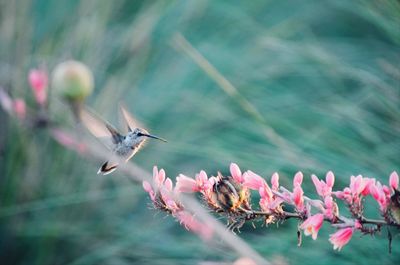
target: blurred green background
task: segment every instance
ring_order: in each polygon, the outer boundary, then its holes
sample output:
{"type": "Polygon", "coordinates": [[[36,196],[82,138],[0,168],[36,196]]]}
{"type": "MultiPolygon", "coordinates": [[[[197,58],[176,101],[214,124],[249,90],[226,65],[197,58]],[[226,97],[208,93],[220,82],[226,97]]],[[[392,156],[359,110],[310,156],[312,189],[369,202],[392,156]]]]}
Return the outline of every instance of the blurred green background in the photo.
{"type": "MultiPolygon", "coordinates": [[[[30,68],[43,64],[50,70],[58,63],[68,59],[80,60],[91,68],[95,76],[95,92],[88,100],[88,105],[115,125],[117,121],[117,104],[122,98],[130,110],[155,134],[168,139],[168,145],[153,141],[132,160],[149,171],[154,164],[164,168],[172,179],[181,172],[191,176],[202,169],[213,175],[219,170],[227,174],[230,161],[238,163],[243,170],[250,169],[267,177],[278,170],[283,185],[290,187],[293,174],[300,169],[305,174],[304,189],[311,197],[316,197],[309,175],[315,173],[322,178],[329,169],[336,173],[336,190],[348,185],[350,175],[360,174],[386,182],[390,173],[400,168],[400,3],[394,0],[366,1],[284,1],[22,1],[0,0],[0,85],[8,89],[14,97],[24,97],[32,107],[34,103],[26,78],[30,68]],[[195,61],[177,33],[181,34],[210,64],[195,61]]],[[[132,184],[119,172],[106,176],[95,175],[100,162],[86,161],[73,152],[63,148],[50,138],[46,130],[26,130],[0,111],[0,264],[199,264],[206,261],[233,262],[238,256],[219,244],[205,244],[171,218],[150,209],[148,198],[140,186],[132,184]]],[[[327,225],[323,227],[316,242],[304,237],[302,248],[297,248],[296,221],[291,220],[278,227],[252,229],[251,224],[244,227],[240,236],[267,259],[282,264],[394,264],[400,260],[400,237],[393,238],[393,253],[389,255],[385,229],[374,237],[357,235],[339,252],[333,250],[327,238],[334,230],[327,225]]],[[[366,216],[377,217],[378,205],[368,199],[366,216]]],[[[52,95],[51,108],[56,111],[60,104],[52,95]]]]}

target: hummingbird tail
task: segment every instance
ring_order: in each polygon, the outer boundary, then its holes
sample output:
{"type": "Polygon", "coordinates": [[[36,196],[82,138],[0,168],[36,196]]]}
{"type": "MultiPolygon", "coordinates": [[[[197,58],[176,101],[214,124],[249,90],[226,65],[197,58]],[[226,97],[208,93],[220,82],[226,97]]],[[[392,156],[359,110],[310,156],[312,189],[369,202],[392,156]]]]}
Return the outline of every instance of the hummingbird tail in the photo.
{"type": "Polygon", "coordinates": [[[111,173],[116,170],[117,166],[117,164],[112,165],[108,165],[108,161],[106,161],[101,167],[98,171],[97,174],[99,174],[106,175],[111,173]]]}

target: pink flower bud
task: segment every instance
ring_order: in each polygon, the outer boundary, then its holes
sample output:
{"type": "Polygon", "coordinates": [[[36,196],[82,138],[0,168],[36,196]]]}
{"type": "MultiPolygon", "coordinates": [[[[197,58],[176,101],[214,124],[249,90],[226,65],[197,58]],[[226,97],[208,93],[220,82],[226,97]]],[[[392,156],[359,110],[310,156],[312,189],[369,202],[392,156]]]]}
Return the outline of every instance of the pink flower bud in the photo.
{"type": "Polygon", "coordinates": [[[389,183],[393,190],[398,190],[399,181],[399,177],[396,171],[393,171],[390,176],[389,181],[389,183]]]}
{"type": "Polygon", "coordinates": [[[312,235],[313,240],[316,240],[318,233],[318,232],[322,226],[324,219],[324,215],[322,214],[317,214],[307,218],[302,224],[300,227],[300,229],[304,230],[304,234],[307,235],[305,236],[312,235]]]}
{"type": "Polygon", "coordinates": [[[331,188],[334,186],[334,182],[335,178],[333,173],[334,172],[330,171],[326,174],[326,185],[331,188]]]}
{"type": "Polygon", "coordinates": [[[279,174],[276,172],[272,175],[271,180],[272,189],[276,191],[279,189],[279,174]]]}
{"type": "Polygon", "coordinates": [[[155,165],[153,168],[153,181],[157,188],[159,188],[161,186],[165,179],[165,172],[162,168],[159,172],[158,169],[155,165]]]}
{"type": "Polygon", "coordinates": [[[300,186],[301,185],[303,180],[303,176],[302,171],[301,173],[300,171],[296,173],[293,180],[293,185],[294,187],[298,185],[300,186]]]}
{"type": "Polygon", "coordinates": [[[20,98],[18,98],[13,101],[13,108],[14,112],[18,118],[18,119],[23,120],[25,119],[26,115],[26,105],[24,100],[20,98]]]}
{"type": "Polygon", "coordinates": [[[243,183],[244,179],[242,175],[241,171],[239,167],[236,163],[231,163],[230,165],[230,169],[231,175],[235,181],[239,183],[243,183]]]}
{"type": "Polygon", "coordinates": [[[293,191],[293,201],[295,205],[297,210],[300,211],[304,210],[304,200],[303,195],[304,193],[301,187],[300,186],[296,186],[293,191]]]}
{"type": "Polygon", "coordinates": [[[44,106],[46,102],[47,98],[48,75],[44,70],[37,69],[33,69],[29,72],[29,76],[28,79],[36,100],[39,105],[44,106]]]}
{"type": "Polygon", "coordinates": [[[176,190],[179,192],[192,193],[196,191],[197,189],[197,185],[195,180],[186,176],[182,174],[181,174],[177,177],[176,178],[176,190]]]}
{"type": "Polygon", "coordinates": [[[258,190],[266,184],[265,180],[260,176],[253,172],[249,170],[250,171],[245,172],[243,175],[244,180],[243,185],[248,188],[254,190],[258,190]]]}
{"type": "Polygon", "coordinates": [[[378,188],[377,188],[376,184],[373,184],[372,186],[371,184],[369,188],[371,196],[377,201],[379,201],[380,195],[378,188]]]}
{"type": "Polygon", "coordinates": [[[335,233],[330,235],[330,237],[329,241],[332,243],[335,250],[337,249],[340,251],[343,246],[347,244],[350,240],[353,234],[353,228],[349,227],[348,228],[344,228],[339,230],[335,233]]]}
{"type": "Polygon", "coordinates": [[[155,201],[155,194],[153,189],[150,183],[146,181],[143,181],[143,187],[146,192],[149,193],[150,197],[153,202],[155,201]]]}

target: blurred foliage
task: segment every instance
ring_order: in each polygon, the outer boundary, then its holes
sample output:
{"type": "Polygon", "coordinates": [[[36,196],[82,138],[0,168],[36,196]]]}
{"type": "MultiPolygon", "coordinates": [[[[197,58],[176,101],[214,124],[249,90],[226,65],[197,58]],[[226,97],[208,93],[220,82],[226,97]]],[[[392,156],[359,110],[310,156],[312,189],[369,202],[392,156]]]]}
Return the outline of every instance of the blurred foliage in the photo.
{"type": "MultiPolygon", "coordinates": [[[[30,105],[34,103],[26,78],[29,69],[41,64],[51,70],[58,63],[67,59],[77,59],[89,65],[95,76],[95,91],[88,104],[116,125],[117,103],[123,99],[131,111],[154,133],[169,140],[168,145],[152,141],[133,161],[150,171],[154,164],[164,168],[171,178],[182,172],[191,176],[202,169],[213,175],[218,169],[227,172],[230,161],[268,177],[278,170],[283,185],[290,186],[293,174],[299,170],[305,172],[305,192],[314,192],[309,174],[315,173],[322,177],[328,170],[333,170],[337,178],[335,189],[341,189],[348,184],[350,175],[362,174],[386,182],[391,171],[400,169],[400,4],[397,0],[364,1],[360,0],[308,1],[73,1],[22,1],[0,0],[0,85],[8,89],[12,95],[27,98],[30,105]],[[179,31],[238,92],[231,97],[220,85],[220,80],[200,67],[175,41],[179,31]],[[245,101],[261,116],[248,111],[245,101]]],[[[238,257],[218,244],[204,244],[173,220],[148,209],[148,200],[141,187],[132,185],[123,175],[116,173],[105,177],[96,175],[98,164],[85,162],[73,152],[66,150],[50,139],[46,131],[24,129],[0,111],[0,264],[195,264],[202,261],[232,261],[238,257]]],[[[285,264],[374,264],[393,264],[400,259],[400,240],[394,237],[392,254],[388,254],[386,231],[372,238],[356,235],[341,252],[334,252],[328,238],[331,228],[324,226],[316,242],[304,237],[302,248],[296,246],[296,222],[291,220],[278,227],[245,227],[240,235],[267,259],[285,264]]],[[[57,115],[66,115],[59,101],[53,97],[50,108],[57,115]]],[[[371,201],[365,215],[376,214],[378,205],[371,201]]]]}

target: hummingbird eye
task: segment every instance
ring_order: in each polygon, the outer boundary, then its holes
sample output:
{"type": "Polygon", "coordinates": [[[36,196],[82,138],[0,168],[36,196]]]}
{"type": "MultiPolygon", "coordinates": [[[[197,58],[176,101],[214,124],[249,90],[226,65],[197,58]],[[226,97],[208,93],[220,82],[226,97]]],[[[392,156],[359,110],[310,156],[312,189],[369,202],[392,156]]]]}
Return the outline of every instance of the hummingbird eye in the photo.
{"type": "Polygon", "coordinates": [[[143,136],[143,135],[140,131],[139,133],[138,131],[137,136],[143,136]]]}

